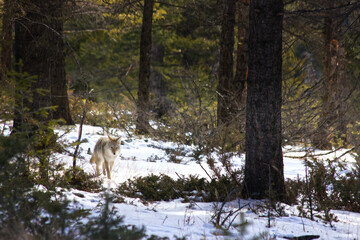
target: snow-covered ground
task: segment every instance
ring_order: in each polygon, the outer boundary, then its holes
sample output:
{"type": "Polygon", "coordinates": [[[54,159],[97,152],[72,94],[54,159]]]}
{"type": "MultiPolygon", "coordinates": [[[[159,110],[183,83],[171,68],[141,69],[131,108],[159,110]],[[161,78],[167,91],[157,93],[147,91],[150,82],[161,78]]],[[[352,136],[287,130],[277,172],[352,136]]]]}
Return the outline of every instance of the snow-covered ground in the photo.
{"type": "MultiPolygon", "coordinates": [[[[255,236],[268,236],[259,239],[286,239],[286,237],[305,235],[320,235],[320,239],[328,240],[335,239],[360,239],[360,214],[343,211],[333,211],[339,221],[333,223],[332,227],[320,220],[314,221],[304,218],[298,217],[298,211],[296,206],[285,206],[285,211],[289,216],[274,218],[271,223],[271,227],[267,228],[267,218],[259,216],[247,208],[242,209],[244,218],[248,223],[246,235],[241,237],[237,230],[231,227],[230,236],[223,236],[221,231],[216,229],[210,221],[217,203],[182,203],[180,199],[168,202],[155,202],[144,205],[140,200],[136,199],[125,198],[125,203],[113,203],[120,215],[124,216],[124,224],[146,226],[146,234],[170,238],[186,236],[186,239],[250,239],[255,236]]],[[[180,175],[196,175],[200,177],[209,178],[203,168],[211,172],[204,162],[201,168],[190,156],[184,156],[180,164],[165,161],[169,158],[164,149],[183,147],[191,153],[192,147],[186,146],[180,146],[174,143],[165,142],[132,136],[128,137],[125,132],[113,128],[112,135],[121,136],[123,143],[120,156],[114,165],[111,181],[102,176],[104,186],[110,189],[116,188],[121,183],[132,178],[152,174],[165,174],[175,179],[180,175]]],[[[101,127],[84,126],[82,140],[88,141],[81,144],[81,155],[84,159],[78,159],[78,165],[87,172],[95,172],[95,166],[89,163],[90,156],[88,149],[92,152],[96,142],[103,134],[101,127]]],[[[305,156],[301,147],[285,146],[284,151],[284,172],[286,178],[294,178],[304,176],[304,166],[301,157],[305,156]]],[[[88,193],[77,190],[73,190],[65,193],[68,198],[76,201],[71,205],[75,208],[91,209],[97,215],[99,211],[99,203],[103,198],[100,193],[88,193]]],[[[76,141],[78,137],[78,125],[63,137],[70,143],[76,141]]],[[[250,204],[255,205],[256,201],[239,200],[229,203],[228,207],[250,204]]],[[[72,157],[65,155],[60,155],[56,158],[70,167],[72,163],[72,157]]],[[[342,150],[321,157],[325,159],[343,155],[346,150],[342,150]]],[[[244,162],[244,155],[233,158],[235,166],[241,166],[244,162]]],[[[355,161],[349,153],[341,158],[348,162],[355,161]]],[[[73,148],[67,149],[73,153],[73,148]]],[[[58,132],[62,134],[61,128],[58,132]]]]}

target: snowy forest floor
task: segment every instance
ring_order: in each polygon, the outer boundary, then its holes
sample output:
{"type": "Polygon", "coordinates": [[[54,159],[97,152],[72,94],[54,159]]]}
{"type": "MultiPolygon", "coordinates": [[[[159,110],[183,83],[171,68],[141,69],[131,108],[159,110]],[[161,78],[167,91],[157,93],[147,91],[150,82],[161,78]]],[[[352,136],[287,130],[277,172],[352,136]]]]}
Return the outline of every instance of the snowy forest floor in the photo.
{"type": "MultiPolygon", "coordinates": [[[[288,239],[295,236],[308,235],[319,235],[321,239],[360,239],[360,213],[335,210],[330,211],[338,220],[330,223],[324,222],[321,218],[315,217],[315,221],[299,216],[298,206],[281,205],[286,216],[272,217],[269,228],[266,210],[261,210],[265,203],[261,201],[239,199],[227,203],[225,207],[229,210],[243,208],[225,236],[224,231],[217,229],[211,221],[215,211],[222,204],[215,202],[208,203],[202,202],[184,202],[180,199],[169,201],[144,202],[135,198],[124,197],[124,203],[112,203],[119,216],[124,216],[124,224],[128,225],[145,226],[147,236],[155,235],[172,239],[176,237],[184,237],[188,239],[255,239],[288,239]],[[235,227],[237,223],[243,223],[247,222],[246,227],[235,227]]],[[[99,177],[103,182],[103,187],[110,192],[129,179],[152,174],[156,175],[165,174],[176,180],[181,176],[188,176],[192,175],[209,179],[207,172],[211,172],[206,163],[201,166],[191,157],[192,147],[169,142],[164,142],[142,137],[130,136],[124,132],[117,129],[111,129],[112,136],[121,136],[123,142],[120,156],[115,163],[112,174],[112,179],[108,180],[103,174],[99,177]],[[177,148],[185,149],[187,154],[181,158],[180,164],[168,161],[170,157],[166,149],[175,149],[177,148]]],[[[103,134],[102,128],[85,125],[83,129],[83,142],[80,146],[80,156],[77,165],[89,173],[95,173],[95,165],[90,164],[91,153],[97,141],[103,134]]],[[[295,179],[305,177],[304,163],[302,158],[305,154],[302,147],[286,146],[282,149],[284,153],[284,170],[285,178],[295,179]]],[[[91,193],[73,189],[65,192],[65,196],[72,201],[70,206],[77,209],[81,208],[89,210],[93,216],[100,214],[100,203],[104,201],[103,193],[91,193]]],[[[61,138],[69,143],[77,141],[78,135],[78,125],[65,134],[63,129],[56,130],[60,135],[64,134],[61,138]]],[[[56,154],[54,160],[63,163],[68,167],[72,167],[73,157],[65,154],[56,154]]],[[[346,148],[332,153],[321,155],[322,159],[332,159],[346,153],[346,148]]],[[[244,163],[244,154],[232,158],[233,166],[240,168],[244,163]]],[[[350,168],[355,160],[351,154],[346,154],[340,158],[350,168]]],[[[73,152],[74,148],[69,146],[68,151],[73,152]]],[[[322,154],[327,153],[322,151],[314,151],[322,154]]]]}

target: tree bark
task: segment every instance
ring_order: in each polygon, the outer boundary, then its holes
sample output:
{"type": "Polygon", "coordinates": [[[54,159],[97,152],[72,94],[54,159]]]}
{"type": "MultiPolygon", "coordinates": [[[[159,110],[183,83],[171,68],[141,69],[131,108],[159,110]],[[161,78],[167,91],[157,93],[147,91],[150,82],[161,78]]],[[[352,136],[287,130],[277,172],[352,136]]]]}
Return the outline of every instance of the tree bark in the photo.
{"type": "Polygon", "coordinates": [[[13,20],[14,8],[12,0],[4,0],[3,9],[2,30],[2,34],[1,55],[1,71],[0,76],[2,85],[7,83],[6,79],[6,75],[8,70],[11,69],[12,55],[12,48],[13,40],[12,36],[13,32],[13,20]]]}
{"type": "MultiPolygon", "coordinates": [[[[237,50],[236,69],[235,76],[232,83],[232,88],[231,86],[232,91],[233,99],[230,111],[232,115],[236,116],[236,115],[240,113],[244,106],[244,101],[246,94],[245,92],[246,88],[246,84],[248,73],[248,55],[249,21],[249,7],[242,3],[238,2],[237,6],[238,14],[237,12],[238,20],[238,26],[237,24],[238,30],[237,37],[238,39],[237,50]]],[[[249,4],[251,2],[248,0],[246,0],[246,4],[249,4]]]]}
{"type": "Polygon", "coordinates": [[[151,57],[152,35],[152,24],[153,10],[154,0],[145,0],[144,5],[142,27],[141,33],[140,48],[140,58],[139,81],[138,92],[137,111],[137,115],[136,128],[139,134],[144,134],[149,132],[149,103],[150,81],[150,65],[151,57]]]}
{"type": "Polygon", "coordinates": [[[218,98],[217,111],[218,121],[218,125],[231,121],[230,107],[232,104],[232,93],[231,84],[233,80],[233,63],[234,41],[235,14],[235,0],[224,0],[223,5],[223,11],[222,26],[220,42],[220,48],[219,71],[219,81],[217,89],[218,98]]]}
{"type": "MultiPolygon", "coordinates": [[[[28,89],[21,89],[23,90],[22,94],[27,95],[22,104],[24,107],[23,109],[32,114],[24,121],[27,122],[31,119],[37,120],[39,124],[47,124],[52,117],[52,111],[48,109],[47,114],[40,114],[40,110],[42,109],[51,107],[51,82],[48,64],[49,59],[48,56],[49,51],[48,47],[49,43],[48,35],[46,32],[46,18],[44,13],[46,13],[46,7],[41,4],[39,0],[35,1],[34,0],[30,2],[21,1],[21,3],[24,11],[26,11],[25,16],[21,17],[16,20],[15,37],[15,49],[16,53],[15,58],[16,62],[22,61],[22,67],[21,71],[27,73],[37,78],[31,82],[28,89]]],[[[17,88],[21,83],[17,82],[17,88]]],[[[14,124],[17,123],[17,119],[15,119],[14,124]]]]}
{"type": "Polygon", "coordinates": [[[249,69],[247,83],[246,127],[246,150],[245,179],[244,196],[257,199],[268,198],[281,201],[285,199],[285,193],[283,167],[281,126],[282,82],[282,34],[283,0],[251,0],[250,4],[249,23],[250,28],[249,37],[249,69]]]}
{"type": "Polygon", "coordinates": [[[19,1],[19,3],[25,13],[24,16],[18,18],[15,22],[15,36],[14,49],[16,62],[22,62],[22,66],[18,68],[18,71],[25,72],[36,78],[25,89],[19,86],[23,83],[17,82],[17,91],[23,91],[16,94],[22,99],[16,99],[16,105],[21,107],[22,110],[15,113],[14,125],[15,129],[20,130],[22,124],[31,119],[36,120],[40,124],[46,124],[51,120],[55,118],[64,118],[67,124],[73,124],[70,114],[67,92],[65,73],[64,46],[62,36],[62,12],[63,0],[49,1],[34,0],[28,1],[19,1]],[[24,111],[30,114],[25,120],[24,116],[24,111]],[[52,106],[57,106],[57,110],[53,111],[52,106]]]}
{"type": "Polygon", "coordinates": [[[51,18],[51,25],[53,29],[49,33],[49,38],[51,45],[52,50],[50,59],[49,64],[51,75],[51,89],[52,105],[56,107],[53,113],[53,119],[63,119],[68,126],[74,124],[70,113],[68,93],[68,83],[66,78],[65,65],[64,45],[63,36],[63,10],[64,0],[57,0],[53,1],[53,5],[51,9],[49,9],[49,14],[51,18]]]}
{"type": "MultiPolygon", "coordinates": [[[[154,101],[151,108],[154,113],[155,113],[157,118],[160,118],[168,112],[170,108],[169,100],[167,99],[166,92],[166,86],[161,73],[155,69],[151,69],[150,78],[150,85],[151,91],[154,97],[154,101]]],[[[152,46],[151,55],[151,61],[155,66],[159,67],[163,66],[163,63],[165,51],[164,46],[160,43],[155,42],[152,46]]]]}
{"type": "MultiPolygon", "coordinates": [[[[341,10],[340,8],[336,10],[327,12],[327,15],[324,19],[324,29],[323,33],[324,39],[323,50],[324,56],[323,65],[322,88],[321,104],[322,104],[321,112],[317,131],[313,139],[313,146],[320,149],[332,149],[332,142],[338,131],[345,131],[345,122],[343,118],[344,111],[342,107],[342,91],[343,93],[342,86],[345,81],[344,50],[343,46],[344,41],[344,37],[341,31],[341,27],[342,23],[338,20],[341,10]]],[[[336,8],[336,1],[331,0],[327,2],[329,8],[336,8]]]]}

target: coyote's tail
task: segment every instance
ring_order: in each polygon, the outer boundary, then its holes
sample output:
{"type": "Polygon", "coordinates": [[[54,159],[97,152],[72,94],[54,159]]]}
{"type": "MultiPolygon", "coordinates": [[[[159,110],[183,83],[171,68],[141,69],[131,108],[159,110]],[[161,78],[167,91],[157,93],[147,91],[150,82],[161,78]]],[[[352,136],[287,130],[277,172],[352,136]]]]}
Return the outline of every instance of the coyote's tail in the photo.
{"type": "Polygon", "coordinates": [[[96,163],[96,159],[95,159],[94,155],[92,155],[90,161],[90,163],[96,163]]]}

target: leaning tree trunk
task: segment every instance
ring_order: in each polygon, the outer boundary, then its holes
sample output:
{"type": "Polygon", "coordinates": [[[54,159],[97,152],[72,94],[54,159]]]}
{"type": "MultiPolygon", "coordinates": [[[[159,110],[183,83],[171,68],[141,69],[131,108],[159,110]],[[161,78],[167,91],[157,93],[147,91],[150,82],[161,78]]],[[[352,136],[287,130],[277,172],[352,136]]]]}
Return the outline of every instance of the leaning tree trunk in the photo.
{"type": "Polygon", "coordinates": [[[246,152],[245,175],[245,183],[244,192],[245,196],[257,199],[270,198],[277,200],[284,200],[285,193],[283,167],[281,127],[282,81],[282,34],[283,0],[251,0],[250,4],[249,23],[250,28],[249,37],[249,69],[247,83],[246,128],[246,152]]]}
{"type": "Polygon", "coordinates": [[[223,11],[222,28],[220,42],[219,77],[219,81],[217,89],[218,98],[217,111],[218,121],[218,125],[231,121],[231,115],[229,109],[232,104],[231,89],[231,83],[233,79],[233,62],[234,40],[235,13],[235,0],[224,0],[223,5],[223,11]]]}
{"type": "Polygon", "coordinates": [[[139,81],[138,91],[137,112],[137,117],[136,126],[137,132],[142,134],[149,132],[149,103],[150,81],[150,65],[151,57],[152,35],[152,21],[154,0],[145,0],[144,5],[142,27],[141,33],[140,48],[140,58],[139,81]]]}

